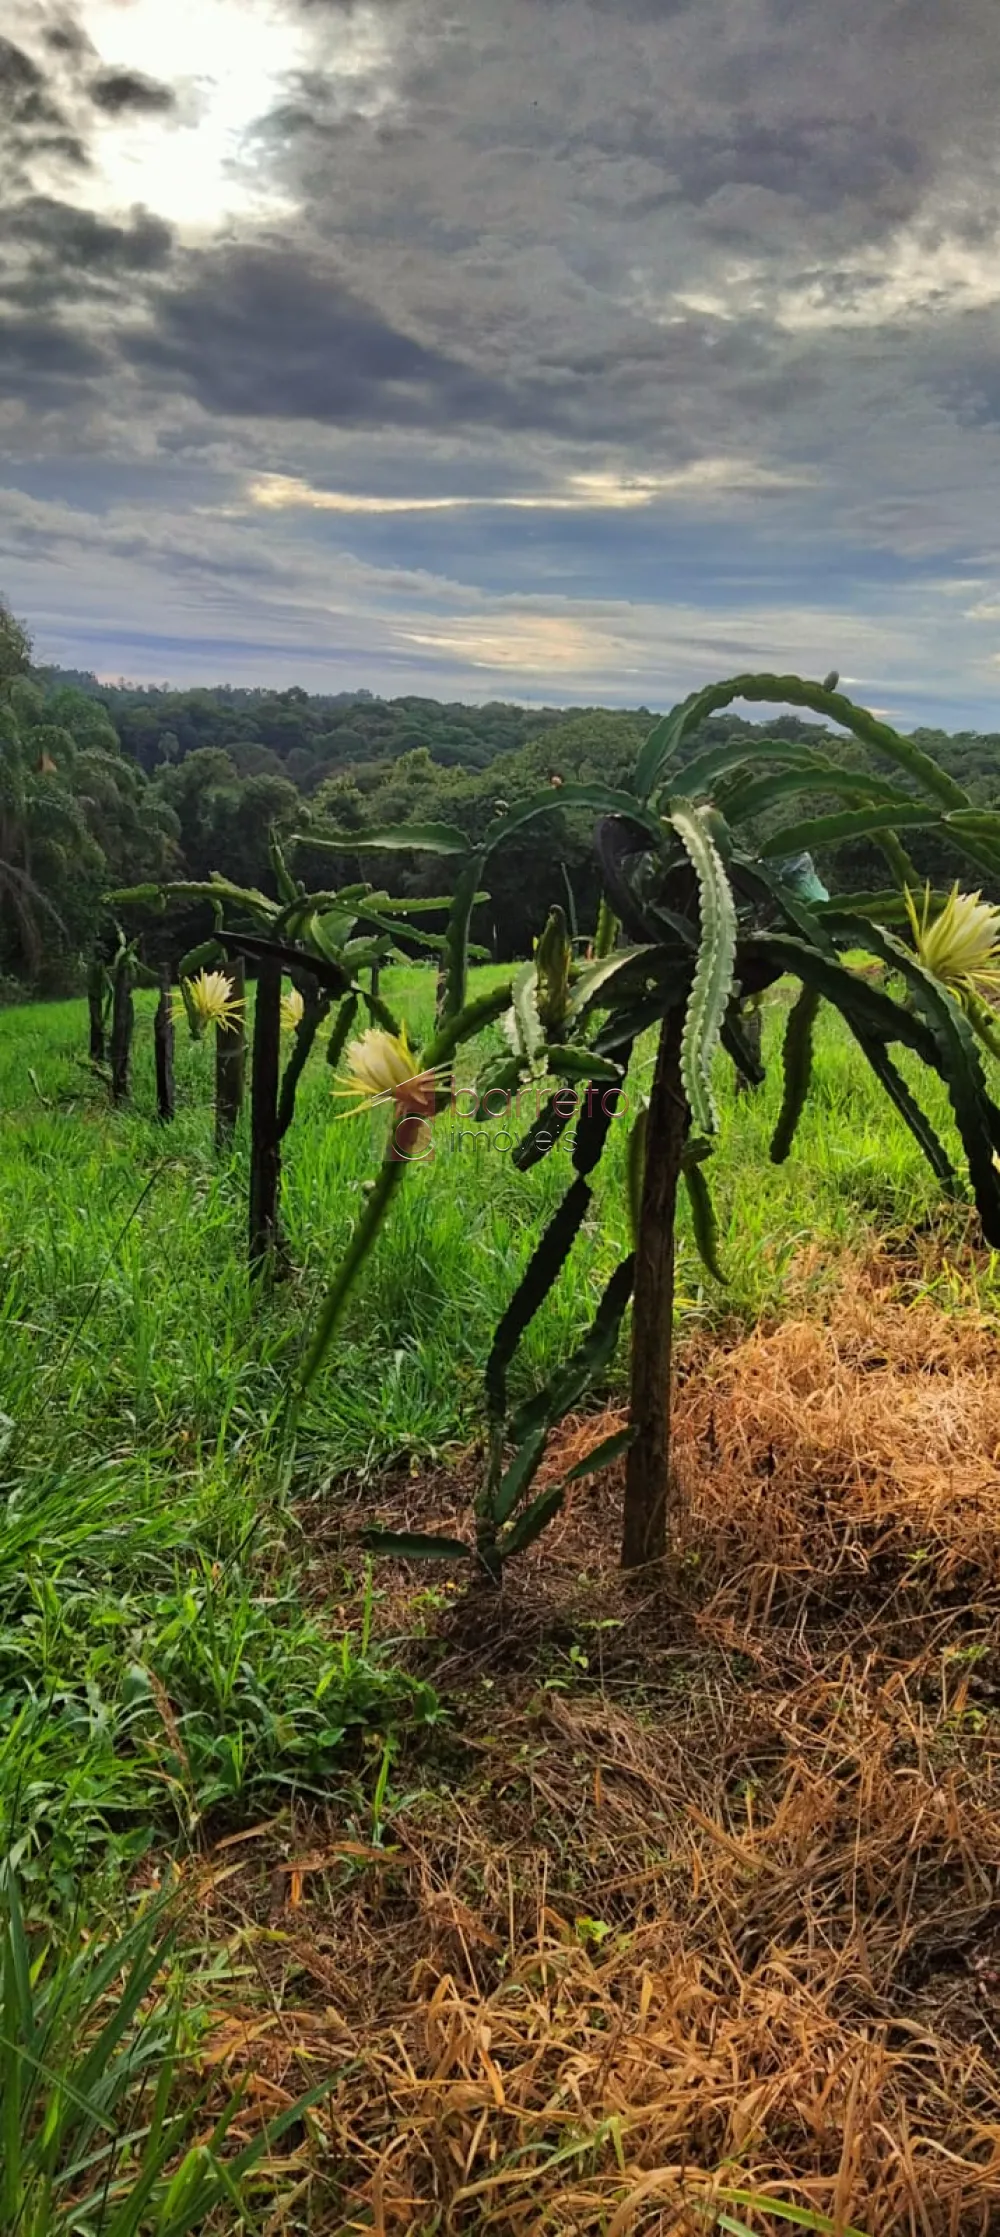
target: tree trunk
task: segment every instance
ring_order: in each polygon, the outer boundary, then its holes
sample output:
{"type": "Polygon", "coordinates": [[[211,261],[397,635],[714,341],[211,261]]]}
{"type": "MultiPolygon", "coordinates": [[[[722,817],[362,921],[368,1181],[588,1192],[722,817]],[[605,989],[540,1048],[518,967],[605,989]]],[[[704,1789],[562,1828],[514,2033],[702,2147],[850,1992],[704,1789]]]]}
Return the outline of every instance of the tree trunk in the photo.
{"type": "Polygon", "coordinates": [[[113,1001],[110,1043],[111,1097],[115,1106],[123,1103],[129,1098],[131,1053],[134,1027],[134,965],[123,957],[115,968],[113,984],[113,1001]]]}
{"type": "Polygon", "coordinates": [[[219,1024],[216,1028],[215,1071],[215,1143],[217,1151],[223,1152],[230,1147],[243,1104],[245,1084],[246,1037],[245,1020],[245,964],[241,955],[228,960],[227,973],[233,986],[233,999],[240,1004],[238,1016],[228,1025],[219,1024]]]}
{"type": "Polygon", "coordinates": [[[92,961],[88,974],[87,991],[89,1019],[89,1052],[91,1061],[100,1064],[104,1064],[106,1053],[106,1043],[104,1010],[107,982],[106,967],[98,957],[92,961]]]}
{"type": "Polygon", "coordinates": [[[169,963],[161,966],[161,990],[154,1022],[154,1051],[158,1118],[165,1123],[172,1121],[175,1115],[174,1048],[174,1025],[171,988],[171,973],[169,963]]]}
{"type": "Polygon", "coordinates": [[[682,1085],[680,1059],[684,1012],[680,1005],[669,1012],[662,1026],[647,1123],[646,1152],[633,1302],[631,1381],[631,1423],[635,1434],[628,1453],[621,1557],[623,1569],[636,1569],[661,1559],[666,1552],[670,1454],[675,1225],[677,1192],[690,1116],[682,1085]]]}
{"type": "Polygon", "coordinates": [[[251,1270],[259,1273],[278,1245],[278,1205],[280,1178],[280,1140],[278,1128],[282,970],[280,962],[270,956],[261,961],[257,977],[252,1058],[249,1256],[251,1270]]]}

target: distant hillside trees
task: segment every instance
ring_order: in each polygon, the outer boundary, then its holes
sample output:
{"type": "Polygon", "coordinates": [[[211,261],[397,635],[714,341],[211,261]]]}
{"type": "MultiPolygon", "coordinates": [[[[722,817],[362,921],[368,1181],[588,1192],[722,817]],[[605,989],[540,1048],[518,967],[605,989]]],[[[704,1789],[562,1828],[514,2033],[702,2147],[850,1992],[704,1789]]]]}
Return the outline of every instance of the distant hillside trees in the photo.
{"type": "MultiPolygon", "coordinates": [[[[540,790],[580,780],[625,788],[653,716],[647,707],[629,710],[533,708],[497,702],[474,706],[409,695],[387,701],[367,692],[310,695],[301,689],[108,685],[82,671],[30,667],[29,635],[0,600],[0,864],[0,974],[55,983],[97,931],[103,886],[166,876],[204,878],[213,870],[273,895],[268,830],[305,834],[295,867],[310,888],[369,878],[399,896],[428,894],[440,885],[427,857],[329,855],[308,847],[310,827],[362,833],[376,826],[445,820],[480,840],[498,816],[540,790]]],[[[489,903],[479,910],[474,934],[504,960],[524,952],[556,902],[590,932],[598,903],[590,818],[560,810],[492,859],[489,903]]],[[[921,730],[915,736],[979,803],[1000,798],[1000,735],[921,730]]],[[[841,763],[856,751],[840,735],[793,715],[768,723],[767,735],[807,740],[841,763]]],[[[837,854],[837,884],[860,889],[883,882],[875,849],[858,841],[837,854]]],[[[734,735],[764,736],[764,730],[727,711],[709,720],[685,747],[688,755],[734,735]]],[[[942,876],[947,868],[916,835],[911,849],[919,875],[942,876]]],[[[194,909],[184,934],[199,938],[207,911],[194,909]]],[[[833,804],[818,793],[800,802],[803,815],[833,804]]],[[[145,933],[151,961],[160,959],[156,929],[145,933]]]]}
{"type": "Polygon", "coordinates": [[[101,914],[101,895],[108,884],[138,874],[163,877],[178,856],[179,823],[170,808],[121,748],[113,723],[94,698],[68,688],[45,692],[20,672],[0,678],[0,973],[54,991],[66,982],[68,968],[94,939],[101,914]]]}

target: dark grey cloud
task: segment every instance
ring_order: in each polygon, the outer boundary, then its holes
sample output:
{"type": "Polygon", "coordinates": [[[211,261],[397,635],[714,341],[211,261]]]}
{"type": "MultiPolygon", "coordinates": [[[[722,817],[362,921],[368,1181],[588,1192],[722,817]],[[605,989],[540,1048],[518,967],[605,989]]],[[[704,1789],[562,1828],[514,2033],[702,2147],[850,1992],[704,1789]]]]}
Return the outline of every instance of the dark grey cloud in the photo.
{"type": "Polygon", "coordinates": [[[739,12],[716,0],[691,8],[621,6],[616,37],[595,0],[474,0],[447,15],[416,5],[400,8],[387,101],[337,75],[335,48],[276,107],[260,135],[275,172],[302,204],[303,226],[335,244],[346,279],[434,348],[447,346],[497,372],[496,359],[541,355],[555,326],[565,355],[629,347],[659,296],[665,315],[682,316],[669,300],[687,286],[702,295],[731,253],[759,262],[762,296],[815,267],[830,275],[830,302],[839,290],[838,267],[925,214],[929,193],[958,150],[974,206],[993,157],[993,94],[1000,77],[1000,12],[978,0],[942,0],[938,15],[923,14],[906,0],[845,0],[843,21],[818,0],[800,0],[790,15],[774,0],[750,0],[739,12]],[[642,275],[623,315],[622,268],[642,275]]]}
{"type": "Polygon", "coordinates": [[[36,161],[58,161],[81,170],[87,162],[85,143],[50,81],[49,76],[23,47],[0,35],[0,183],[25,184],[36,161]]]}
{"type": "MultiPolygon", "coordinates": [[[[346,20],[360,18],[370,6],[372,0],[289,0],[288,12],[290,17],[303,17],[319,23],[326,19],[342,25],[346,20]]],[[[380,0],[380,9],[383,14],[407,12],[412,6],[412,0],[380,0]]]]}
{"type": "Polygon", "coordinates": [[[4,204],[0,237],[0,312],[8,317],[2,391],[30,411],[37,395],[49,410],[55,397],[63,405],[76,393],[81,409],[88,410],[88,380],[107,371],[113,331],[99,336],[92,331],[91,301],[113,312],[116,300],[133,312],[147,276],[163,270],[170,253],[173,231],[161,218],[139,209],[121,217],[103,215],[80,203],[94,177],[92,149],[95,133],[139,117],[165,114],[173,107],[174,93],[139,73],[100,69],[95,48],[78,16],[62,10],[38,19],[37,10],[27,18],[34,46],[0,39],[0,194],[4,204]]]}
{"type": "Polygon", "coordinates": [[[539,12],[547,11],[552,18],[554,32],[560,28],[560,19],[571,26],[574,15],[579,19],[584,3],[589,14],[598,19],[611,17],[620,22],[659,27],[686,14],[690,9],[699,5],[699,0],[537,0],[539,12]]]}
{"type": "Polygon", "coordinates": [[[76,265],[88,272],[117,271],[153,271],[161,269],[169,257],[175,229],[145,210],[134,211],[126,221],[116,222],[68,202],[49,197],[39,196],[26,198],[9,209],[4,220],[7,240],[26,244],[61,271],[63,267],[76,265]]]}
{"type": "Polygon", "coordinates": [[[29,54],[6,37],[0,36],[0,99],[6,119],[13,125],[38,126],[62,121],[61,114],[49,95],[45,74],[29,54]]]}
{"type": "MultiPolygon", "coordinates": [[[[763,122],[746,112],[713,129],[674,134],[673,143],[661,127],[660,151],[671,160],[681,198],[699,208],[721,193],[757,187],[775,195],[792,197],[807,211],[825,211],[846,203],[868,205],[884,221],[904,217],[913,206],[915,191],[931,175],[932,159],[924,143],[901,130],[873,131],[870,117],[828,119],[818,103],[812,112],[798,118],[763,122]]],[[[750,213],[748,231],[755,224],[750,213]]]]}
{"type": "Polygon", "coordinates": [[[170,87],[139,72],[108,68],[90,80],[88,91],[90,99],[98,110],[111,117],[153,115],[168,113],[177,106],[176,95],[170,87]]]}
{"type": "MultiPolygon", "coordinates": [[[[766,418],[783,412],[792,393],[804,396],[817,377],[806,365],[775,371],[772,340],[764,323],[748,320],[730,330],[694,311],[658,332],[639,318],[621,315],[616,335],[536,333],[532,351],[507,353],[484,329],[478,362],[421,339],[411,323],[395,322],[346,283],[329,249],[284,247],[274,243],[174,256],[168,285],[148,293],[149,323],[122,337],[122,355],[168,389],[188,393],[205,412],[223,419],[300,422],[333,429],[418,430],[457,435],[462,428],[512,439],[522,432],[577,441],[615,443],[643,432],[668,439],[677,465],[695,454],[711,422],[709,402],[703,394],[699,435],[685,430],[677,399],[714,387],[724,421],[726,388],[766,418]]],[[[120,264],[128,246],[145,250],[148,228],[113,248],[120,264]]],[[[167,261],[167,245],[154,238],[147,247],[167,261]]]]}
{"type": "Polygon", "coordinates": [[[81,58],[93,53],[92,44],[77,17],[65,11],[45,20],[41,27],[41,44],[50,52],[72,58],[81,58]]]}
{"type": "MultiPolygon", "coordinates": [[[[823,364],[844,366],[857,346],[840,334],[791,338],[776,310],[787,292],[818,284],[828,316],[849,315],[859,288],[856,258],[918,212],[953,141],[955,119],[984,116],[984,67],[998,51],[998,19],[981,0],[944,0],[932,11],[911,0],[847,0],[836,26],[820,0],[750,0],[738,14],[720,1],[625,0],[468,0],[447,10],[428,0],[382,0],[359,10],[344,0],[314,0],[294,11],[318,29],[315,53],[258,128],[264,173],[295,200],[294,238],[275,244],[245,221],[223,247],[173,260],[162,229],[79,227],[38,200],[18,223],[18,241],[51,298],[62,259],[68,293],[78,297],[116,272],[157,277],[146,330],[122,337],[122,356],[158,388],[192,398],[212,417],[336,426],[524,428],[582,443],[650,443],[679,461],[722,437],[736,410],[743,442],[823,391],[823,364]],[[369,72],[340,70],[342,39],[354,27],[382,29],[369,72]],[[899,45],[902,31],[925,55],[950,51],[929,116],[920,58],[899,45]],[[724,307],[731,256],[757,268],[735,316],[724,307]]],[[[46,33],[62,69],[103,100],[106,119],[165,116],[175,93],[131,72],[99,70],[78,19],[52,16],[46,33]]],[[[67,115],[28,56],[20,99],[49,101],[48,126],[67,115]]],[[[955,221],[986,231],[980,205],[955,221]]],[[[31,279],[17,273],[18,300],[29,303],[31,279]]]]}
{"type": "Polygon", "coordinates": [[[172,227],[140,210],[120,224],[57,198],[34,196],[13,204],[5,215],[3,259],[0,263],[0,305],[33,313],[60,314],[60,332],[72,337],[74,329],[65,322],[75,307],[94,301],[106,312],[119,302],[132,309],[146,282],[168,266],[174,239],[172,227]]]}
{"type": "Polygon", "coordinates": [[[44,409],[71,396],[78,381],[100,374],[108,362],[98,342],[71,328],[66,322],[51,318],[0,317],[0,394],[17,398],[29,393],[44,409]]]}
{"type": "Polygon", "coordinates": [[[319,256],[276,246],[214,250],[188,259],[185,279],[156,302],[152,328],[127,340],[129,359],[186,388],[207,412],[240,417],[300,419],[341,426],[391,424],[449,427],[462,420],[505,427],[554,424],[559,403],[542,378],[520,383],[493,378],[440,349],[431,348],[363,302],[319,256]]]}

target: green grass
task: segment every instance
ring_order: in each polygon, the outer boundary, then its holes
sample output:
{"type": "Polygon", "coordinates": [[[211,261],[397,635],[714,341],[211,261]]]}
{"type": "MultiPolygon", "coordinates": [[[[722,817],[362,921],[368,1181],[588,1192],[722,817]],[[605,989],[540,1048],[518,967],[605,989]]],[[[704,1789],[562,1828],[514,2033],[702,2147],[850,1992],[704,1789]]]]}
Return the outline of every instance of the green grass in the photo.
{"type": "MultiPolygon", "coordinates": [[[[147,1003],[137,1036],[135,1112],[111,1115],[79,1060],[85,1026],[78,1004],[11,1011],[0,1018],[0,1088],[5,1153],[0,1181],[0,1405],[47,1450],[154,1464],[164,1448],[189,1447],[184,1475],[197,1507],[213,1467],[259,1435],[300,1355],[310,1315],[348,1237],[381,1154],[385,1118],[339,1118],[320,1053],[311,1060],[285,1156],[283,1215],[294,1274],[263,1301],[249,1292],[242,1259],[247,1142],[242,1128],[231,1159],[219,1165],[212,1150],[211,1047],[178,1038],[179,1118],[165,1131],[154,1120],[147,1003]]],[[[309,1440],[324,1470],[445,1448],[474,1421],[482,1362],[496,1318],[516,1282],[534,1233],[565,1187],[569,1155],[562,1147],[526,1176],[511,1169],[499,1121],[478,1128],[442,1119],[435,1130],[436,1159],[408,1175],[309,1414],[309,1440]]],[[[939,1206],[937,1187],[844,1029],[827,1015],[821,1028],[811,1100],[788,1164],[772,1168],[767,1153],[780,1090],[778,1064],[759,1094],[738,1098],[723,1080],[723,1139],[710,1169],[728,1285],[723,1293],[702,1274],[683,1210],[679,1286],[685,1315],[754,1317],[780,1308],[789,1259],[809,1240],[836,1254],[865,1226],[919,1224],[939,1206]]],[[[585,1325],[594,1298],[624,1245],[623,1119],[616,1120],[592,1215],[556,1293],[527,1336],[521,1368],[530,1378],[552,1366],[585,1325]]],[[[433,978],[416,969],[391,975],[388,997],[422,1027],[429,1023],[433,978]]],[[[768,1053],[773,1057],[784,1011],[776,1001],[768,1021],[768,1053]]],[[[927,1105],[941,1118],[942,1098],[933,1080],[927,1105]]]]}
{"type": "MultiPolygon", "coordinates": [[[[115,1114],[84,1063],[85,1012],[77,1002],[14,1010],[0,1016],[0,1496],[0,1852],[54,1899],[70,1903],[81,1872],[129,1861],[161,1828],[189,1840],[207,1813],[241,1815],[293,1790],[324,1791],[340,1777],[357,1798],[391,1735],[434,1718],[434,1695],[401,1679],[363,1633],[350,1641],[305,1608],[297,1579],[307,1551],[283,1506],[267,1432],[381,1154],[385,1117],[338,1118],[321,1052],[311,1061],[286,1149],[283,1206],[291,1272],[268,1291],[252,1293],[244,1268],[246,1136],[220,1164],[212,1147],[212,1048],[178,1034],[179,1117],[165,1130],[152,1118],[151,1002],[140,1003],[133,1109],[115,1114]]],[[[409,1172],[304,1417],[295,1500],[324,1499],[336,1474],[444,1454],[476,1430],[485,1351],[540,1226],[566,1186],[569,1153],[562,1146],[526,1177],[512,1170],[497,1121],[477,1129],[442,1118],[435,1129],[436,1159],[409,1172]]],[[[775,1169],[767,1156],[781,1086],[776,1062],[762,1092],[739,1097],[722,1081],[723,1139],[710,1169],[728,1285],[721,1291],[702,1271],[683,1210],[678,1289],[683,1327],[779,1314],[792,1261],[817,1244],[815,1280],[869,1229],[909,1228],[942,1215],[937,1187],[838,1020],[822,1023],[812,1097],[789,1163],[775,1169]]],[[[541,1379],[579,1339],[625,1242],[624,1117],[618,1117],[590,1216],[560,1281],[521,1347],[514,1389],[541,1379]]],[[[431,1022],[433,975],[413,968],[389,975],[386,994],[420,1032],[431,1022]]],[[[995,1264],[981,1256],[974,1271],[981,1306],[996,1307],[995,1264]]],[[[779,995],[768,1010],[766,1052],[774,1057],[786,1007],[779,995]]],[[[927,1105],[948,1125],[934,1081],[927,1105]]]]}
{"type": "MultiPolygon", "coordinates": [[[[175,2070],[198,2033],[199,1961],[172,1955],[155,2000],[134,2016],[127,1982],[142,1975],[158,1915],[135,1905],[147,1850],[175,1853],[281,1810],[294,1795],[333,1804],[350,1837],[377,1848],[401,1787],[434,1782],[434,1729],[446,1710],[372,1623],[379,1576],[324,1555],[315,1542],[344,1470],[362,1483],[390,1461],[419,1464],[455,1450],[479,1427],[482,1368],[494,1328],[571,1170],[565,1145],[524,1177],[511,1168],[503,1123],[436,1122],[434,1159],[408,1172],[304,1414],[291,1493],[276,1458],[272,1425],[383,1151],[385,1116],[339,1118],[320,1050],[306,1072],[284,1162],[285,1278],[252,1290],[245,1269],[247,1121],[224,1160],[213,1149],[213,1048],[177,1033],[178,1119],[165,1130],[153,1118],[151,998],[140,997],[133,1107],[115,1113],[87,1064],[85,1005],[68,1002],[0,1012],[0,2129],[8,2221],[26,2230],[77,2227],[80,2168],[96,2170],[87,2228],[181,2233],[221,2206],[220,2226],[241,2226],[227,2171],[191,2144],[190,2104],[175,2113],[175,2070]],[[96,2062],[83,2049],[98,2021],[111,2028],[96,2062]]],[[[834,1278],[843,1251],[930,1223],[959,1239],[926,1276],[940,1302],[997,1312],[997,1260],[964,1247],[962,1212],[949,1207],[838,1019],[821,1018],[812,1095],[788,1164],[775,1169],[767,1155],[780,1097],[779,1043],[788,1002],[779,989],[766,1011],[767,1085],[738,1098],[728,1066],[719,1073],[722,1136],[710,1169],[726,1288],[704,1275],[682,1206],[678,1288],[681,1333],[781,1316],[793,1267],[796,1307],[834,1278]]],[[[549,1374],[579,1340],[626,1241],[625,1112],[615,1120],[591,1215],[514,1365],[514,1395],[549,1374]]],[[[388,973],[384,993],[419,1036],[431,1025],[433,974],[416,968],[388,973]]],[[[924,1104],[952,1140],[938,1083],[922,1081],[924,1104]]],[[[633,1111],[652,1067],[650,1043],[628,1081],[633,1111]]],[[[223,1946],[203,1953],[207,1979],[232,1962],[223,1946]]],[[[463,1051],[459,1078],[472,1080],[481,1051],[463,1051]]]]}
{"type": "Polygon", "coordinates": [[[106,1948],[86,1930],[32,1940],[15,1887],[8,1890],[0,1937],[0,2228],[28,2237],[182,2237],[211,2220],[214,2226],[242,2227],[256,2166],[298,2116],[297,2106],[239,2150],[229,2133],[240,2106],[234,2096],[213,2121],[184,2084],[186,2055],[197,2036],[197,2017],[182,2006],[183,1973],[173,1948],[178,1922],[163,1898],[150,1902],[106,1948]]]}

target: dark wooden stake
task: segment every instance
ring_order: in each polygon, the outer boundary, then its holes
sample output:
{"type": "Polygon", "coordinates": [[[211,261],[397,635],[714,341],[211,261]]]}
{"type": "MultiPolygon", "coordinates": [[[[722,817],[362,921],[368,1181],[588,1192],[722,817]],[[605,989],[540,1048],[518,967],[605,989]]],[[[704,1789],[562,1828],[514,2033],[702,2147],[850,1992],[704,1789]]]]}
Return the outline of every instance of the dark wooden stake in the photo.
{"type": "MultiPolygon", "coordinates": [[[[741,1012],[740,1021],[743,1037],[755,1057],[760,1060],[762,1051],[763,1013],[758,1003],[749,1003],[741,1012]]],[[[745,1074],[737,1069],[736,1078],[736,1094],[752,1093],[755,1083],[745,1074]]]]}
{"type": "Polygon", "coordinates": [[[217,1151],[226,1151],[231,1144],[244,1101],[246,1056],[245,1008],[245,964],[241,955],[230,959],[226,971],[233,984],[233,999],[240,1004],[239,1013],[230,1025],[218,1025],[216,1029],[215,1072],[215,1142],[217,1151]]]}
{"type": "Polygon", "coordinates": [[[282,964],[269,956],[261,960],[257,976],[252,1056],[249,1257],[252,1272],[260,1272],[278,1245],[278,1208],[280,1177],[280,1138],[278,1128],[278,1099],[280,1060],[282,964]]]}
{"type": "Polygon", "coordinates": [[[174,1044],[174,1020],[173,1016],[170,965],[163,964],[160,973],[160,994],[154,1021],[154,1051],[158,1118],[165,1123],[172,1121],[175,1115],[174,1044]]]}
{"type": "Polygon", "coordinates": [[[631,1376],[631,1419],[634,1435],[627,1461],[621,1561],[623,1569],[638,1569],[662,1558],[666,1551],[669,1485],[676,1200],[690,1117],[681,1079],[680,1059],[684,1012],[680,1005],[669,1012],[662,1026],[647,1123],[646,1158],[637,1249],[633,1309],[631,1376]]]}
{"type": "Polygon", "coordinates": [[[89,1052],[91,1061],[103,1064],[106,1056],[105,1003],[107,988],[107,974],[105,965],[98,956],[91,961],[87,982],[87,993],[89,1017],[89,1052]]]}
{"type": "Polygon", "coordinates": [[[112,1102],[118,1106],[129,1098],[131,1053],[134,1028],[134,966],[127,957],[122,957],[114,968],[110,1047],[111,1089],[112,1102]]]}

